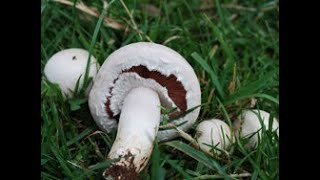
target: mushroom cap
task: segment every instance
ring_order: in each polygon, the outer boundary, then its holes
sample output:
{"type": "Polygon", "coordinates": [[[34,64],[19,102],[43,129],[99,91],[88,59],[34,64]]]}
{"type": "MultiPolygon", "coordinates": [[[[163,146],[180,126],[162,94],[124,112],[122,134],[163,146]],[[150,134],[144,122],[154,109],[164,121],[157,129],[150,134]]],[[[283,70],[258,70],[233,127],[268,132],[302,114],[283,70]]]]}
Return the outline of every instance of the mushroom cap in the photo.
{"type": "MultiPolygon", "coordinates": [[[[197,126],[196,131],[197,131],[196,136],[197,141],[201,149],[209,153],[211,153],[212,148],[211,146],[215,147],[219,149],[224,150],[228,148],[231,145],[232,137],[231,131],[229,126],[223,121],[219,119],[212,119],[203,121],[197,126]]],[[[213,151],[217,154],[219,154],[222,152],[215,150],[213,151]]]]}
{"type": "MultiPolygon", "coordinates": [[[[58,84],[63,94],[67,98],[73,97],[73,92],[75,89],[78,80],[81,75],[79,86],[80,88],[83,84],[83,82],[87,64],[89,55],[89,52],[83,49],[72,48],[70,49],[66,49],[58,52],[53,55],[47,62],[44,69],[44,73],[46,77],[50,82],[58,84]]],[[[92,56],[91,56],[89,73],[89,77],[95,77],[99,68],[99,65],[96,59],[92,56]]],[[[90,87],[90,85],[86,92],[88,96],[90,87]]]]}
{"type": "MultiPolygon", "coordinates": [[[[89,95],[89,105],[91,113],[98,126],[107,133],[117,127],[118,122],[116,116],[120,114],[123,101],[125,97],[131,89],[141,86],[153,89],[159,96],[162,106],[169,108],[177,107],[182,113],[181,106],[188,110],[201,104],[201,95],[200,86],[196,75],[193,69],[187,61],[179,54],[175,51],[167,47],[155,43],[143,42],[140,42],[127,45],[115,51],[107,58],[96,76],[94,83],[89,95]],[[176,87],[179,83],[185,91],[181,91],[181,87],[176,87]],[[185,99],[180,97],[185,94],[185,99]],[[185,104],[180,101],[184,100],[185,104]]],[[[187,130],[195,121],[199,114],[200,106],[184,116],[171,121],[176,125],[184,124],[179,127],[183,130],[187,130]]],[[[158,131],[158,141],[168,140],[177,137],[178,133],[173,129],[167,129],[158,131]]]]}
{"type": "MultiPolygon", "coordinates": [[[[246,138],[244,137],[249,137],[253,134],[256,133],[256,134],[251,137],[249,141],[246,145],[246,147],[251,148],[256,146],[258,142],[258,138],[261,137],[262,133],[262,124],[260,123],[259,116],[260,116],[263,122],[266,129],[267,131],[269,128],[269,122],[270,114],[267,112],[262,110],[254,109],[252,110],[244,110],[234,122],[235,136],[237,137],[246,138]],[[259,131],[258,133],[255,132],[259,131]]],[[[273,119],[272,127],[272,131],[276,131],[279,136],[279,124],[276,118],[273,119]]]]}

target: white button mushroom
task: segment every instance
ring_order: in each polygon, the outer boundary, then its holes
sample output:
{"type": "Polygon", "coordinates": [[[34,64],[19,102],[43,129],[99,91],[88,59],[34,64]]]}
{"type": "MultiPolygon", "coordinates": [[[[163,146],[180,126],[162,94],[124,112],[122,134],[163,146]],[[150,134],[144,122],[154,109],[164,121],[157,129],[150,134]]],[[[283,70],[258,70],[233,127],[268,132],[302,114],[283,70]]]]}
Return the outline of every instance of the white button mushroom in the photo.
{"type": "Polygon", "coordinates": [[[230,128],[224,121],[217,119],[210,119],[212,120],[207,120],[203,121],[197,126],[196,131],[196,139],[198,143],[201,150],[209,154],[210,154],[214,153],[218,155],[223,151],[227,149],[231,145],[232,139],[233,141],[232,136],[230,128]]]}
{"type": "MultiPolygon", "coordinates": [[[[44,69],[44,73],[46,77],[50,82],[58,84],[63,94],[67,98],[72,98],[77,83],[80,77],[79,87],[82,87],[84,79],[86,69],[89,55],[89,52],[85,50],[76,48],[72,48],[70,49],[66,49],[58,52],[53,55],[47,62],[44,69]]],[[[89,77],[95,77],[99,68],[99,65],[96,59],[91,55],[90,62],[89,77]]],[[[88,96],[90,85],[86,91],[88,96]]]]}
{"type": "Polygon", "coordinates": [[[161,120],[161,105],[167,108],[177,108],[177,111],[169,115],[171,122],[176,125],[183,124],[178,127],[185,131],[194,123],[199,114],[201,101],[201,95],[199,82],[193,69],[183,57],[168,47],[153,43],[140,42],[125,46],[114,52],[107,58],[96,77],[91,91],[89,95],[89,105],[92,116],[100,128],[106,132],[109,132],[118,126],[118,130],[116,139],[107,157],[113,159],[121,158],[120,160],[108,167],[104,173],[104,177],[114,177],[122,179],[134,177],[145,167],[152,152],[155,137],[157,136],[160,141],[166,140],[179,136],[175,129],[162,130],[158,132],[159,124],[161,120]],[[192,108],[196,108],[186,115],[181,114],[192,108]]]}
{"type": "MultiPolygon", "coordinates": [[[[241,114],[234,122],[235,133],[236,137],[245,138],[250,138],[248,142],[245,146],[247,148],[255,148],[259,142],[258,139],[263,140],[261,139],[262,135],[262,127],[263,129],[262,123],[264,124],[266,130],[270,129],[269,128],[269,123],[270,115],[268,112],[261,110],[253,109],[255,110],[246,110],[241,113],[241,114]],[[260,118],[261,120],[262,122],[260,122],[260,118]]],[[[273,121],[272,127],[272,131],[276,131],[279,136],[279,126],[278,122],[276,118],[274,118],[273,121]]]]}

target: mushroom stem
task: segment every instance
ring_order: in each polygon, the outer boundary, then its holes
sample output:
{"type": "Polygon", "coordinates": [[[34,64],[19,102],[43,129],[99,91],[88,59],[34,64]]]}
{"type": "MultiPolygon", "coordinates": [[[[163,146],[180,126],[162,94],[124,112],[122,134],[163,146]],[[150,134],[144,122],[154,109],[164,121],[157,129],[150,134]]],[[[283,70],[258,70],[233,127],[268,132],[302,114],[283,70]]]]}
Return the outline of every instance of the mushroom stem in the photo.
{"type": "Polygon", "coordinates": [[[125,98],[120,116],[118,127],[117,135],[115,140],[108,155],[108,158],[113,159],[120,159],[110,166],[104,171],[103,175],[105,178],[112,177],[115,179],[131,179],[138,176],[137,175],[146,165],[153,149],[153,144],[158,131],[160,120],[160,102],[158,94],[150,88],[138,87],[139,88],[132,89],[125,98]]]}

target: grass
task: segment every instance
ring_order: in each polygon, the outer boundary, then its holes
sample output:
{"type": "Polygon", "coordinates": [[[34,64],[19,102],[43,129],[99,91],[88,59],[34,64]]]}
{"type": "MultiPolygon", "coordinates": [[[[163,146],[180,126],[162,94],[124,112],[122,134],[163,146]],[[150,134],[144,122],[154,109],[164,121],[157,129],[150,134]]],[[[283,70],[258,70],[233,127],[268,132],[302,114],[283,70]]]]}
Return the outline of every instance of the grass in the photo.
{"type": "MultiPolygon", "coordinates": [[[[124,25],[125,29],[115,29],[102,23],[103,17],[97,18],[85,18],[91,20],[84,20],[84,14],[72,6],[68,6],[57,2],[43,0],[41,8],[41,73],[48,58],[56,52],[63,49],[74,47],[88,49],[101,65],[109,54],[124,45],[141,41],[151,41],[165,45],[175,50],[188,60],[197,74],[201,87],[203,105],[197,122],[188,133],[193,136],[195,132],[196,125],[203,120],[211,118],[219,118],[225,120],[228,124],[244,109],[250,108],[253,100],[257,101],[253,108],[260,108],[269,111],[272,115],[277,116],[279,112],[279,88],[278,84],[279,52],[279,20],[278,1],[269,0],[231,1],[233,0],[217,1],[179,0],[175,1],[163,0],[120,1],[116,0],[104,12],[107,17],[111,18],[124,25]],[[153,5],[157,10],[150,10],[146,5],[153,5]]],[[[41,136],[41,179],[96,179],[104,168],[108,166],[111,162],[105,159],[117,132],[106,134],[99,131],[91,116],[86,103],[81,96],[69,101],[64,101],[58,87],[43,79],[41,93],[41,136]]],[[[244,140],[237,141],[232,147],[226,162],[211,157],[192,147],[190,143],[182,138],[156,144],[153,154],[146,168],[139,175],[143,179],[279,179],[279,141],[275,133],[263,130],[263,139],[256,150],[250,151],[244,148],[244,140]],[[250,177],[240,177],[245,173],[250,173],[250,177]]],[[[103,12],[103,3],[99,0],[85,0],[84,4],[97,8],[99,12],[103,12]]]]}

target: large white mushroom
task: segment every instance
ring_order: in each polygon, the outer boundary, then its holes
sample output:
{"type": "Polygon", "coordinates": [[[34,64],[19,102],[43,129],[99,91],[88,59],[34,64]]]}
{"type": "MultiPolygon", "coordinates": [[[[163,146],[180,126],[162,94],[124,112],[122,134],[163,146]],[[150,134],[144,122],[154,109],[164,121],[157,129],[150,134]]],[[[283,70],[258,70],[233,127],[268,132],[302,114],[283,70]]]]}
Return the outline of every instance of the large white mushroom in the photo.
{"type": "MultiPolygon", "coordinates": [[[[44,73],[46,77],[50,82],[58,84],[65,98],[72,98],[74,93],[73,93],[76,87],[76,85],[80,77],[79,85],[80,89],[83,85],[83,83],[86,69],[89,56],[89,52],[83,49],[72,48],[70,49],[66,49],[58,52],[53,55],[47,62],[44,69],[44,73]]],[[[89,77],[95,77],[99,68],[99,65],[96,59],[92,55],[90,59],[89,77]]],[[[86,95],[89,95],[90,85],[86,91],[86,95]]]]}
{"type": "Polygon", "coordinates": [[[203,121],[197,126],[196,131],[196,139],[201,150],[207,153],[207,154],[211,154],[213,153],[218,155],[223,151],[227,149],[231,145],[232,139],[233,141],[232,134],[230,128],[224,121],[217,119],[212,119],[203,121]]]}
{"type": "Polygon", "coordinates": [[[112,177],[115,179],[120,179],[133,178],[145,167],[152,152],[153,146],[156,136],[159,141],[168,140],[178,136],[177,130],[173,129],[158,130],[162,115],[160,105],[169,108],[178,108],[175,112],[169,115],[170,122],[178,126],[182,130],[187,130],[195,121],[199,115],[201,100],[200,86],[194,70],[182,56],[170,48],[154,43],[139,42],[125,46],[112,53],[105,61],[96,77],[91,91],[89,97],[89,104],[90,110],[94,119],[100,128],[106,132],[110,132],[113,128],[118,128],[116,138],[107,157],[113,159],[121,158],[120,160],[114,163],[104,171],[104,177],[112,177]],[[182,114],[193,108],[196,108],[189,113],[182,114]]]}
{"type": "MultiPolygon", "coordinates": [[[[245,147],[250,148],[255,148],[257,145],[259,141],[264,140],[260,137],[262,137],[262,129],[264,124],[265,129],[269,131],[270,114],[267,112],[262,110],[254,109],[252,110],[244,110],[238,117],[234,122],[235,135],[239,138],[250,138],[248,142],[245,147]]],[[[279,124],[276,118],[273,118],[272,129],[272,131],[276,131],[279,136],[279,124]]]]}

